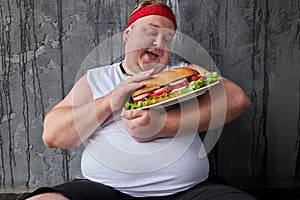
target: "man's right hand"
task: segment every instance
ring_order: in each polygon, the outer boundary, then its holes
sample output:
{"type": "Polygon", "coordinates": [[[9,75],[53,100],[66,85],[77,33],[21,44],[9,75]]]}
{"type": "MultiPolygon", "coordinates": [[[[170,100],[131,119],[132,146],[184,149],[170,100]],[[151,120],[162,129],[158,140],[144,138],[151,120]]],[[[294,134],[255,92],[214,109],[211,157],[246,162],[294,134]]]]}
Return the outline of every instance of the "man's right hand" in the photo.
{"type": "Polygon", "coordinates": [[[145,80],[150,78],[151,74],[152,76],[154,72],[154,69],[151,70],[142,72],[138,74],[133,76],[125,81],[124,81],[117,86],[117,87],[108,94],[109,95],[111,100],[110,107],[112,112],[120,110],[124,105],[126,99],[131,93],[133,91],[143,86],[143,85],[141,82],[145,80]]]}

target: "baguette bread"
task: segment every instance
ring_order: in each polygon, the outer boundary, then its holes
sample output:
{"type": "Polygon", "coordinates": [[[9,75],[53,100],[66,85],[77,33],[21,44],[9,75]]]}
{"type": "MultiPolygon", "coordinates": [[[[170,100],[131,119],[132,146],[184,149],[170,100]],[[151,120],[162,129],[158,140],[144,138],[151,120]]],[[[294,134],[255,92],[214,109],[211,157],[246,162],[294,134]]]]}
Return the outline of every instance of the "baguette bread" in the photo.
{"type": "Polygon", "coordinates": [[[158,89],[163,86],[168,84],[174,81],[178,80],[199,74],[199,72],[191,68],[183,67],[179,68],[175,68],[165,71],[163,71],[154,75],[149,79],[142,82],[144,85],[143,87],[136,90],[132,93],[132,97],[135,97],[144,93],[152,91],[158,89]]]}

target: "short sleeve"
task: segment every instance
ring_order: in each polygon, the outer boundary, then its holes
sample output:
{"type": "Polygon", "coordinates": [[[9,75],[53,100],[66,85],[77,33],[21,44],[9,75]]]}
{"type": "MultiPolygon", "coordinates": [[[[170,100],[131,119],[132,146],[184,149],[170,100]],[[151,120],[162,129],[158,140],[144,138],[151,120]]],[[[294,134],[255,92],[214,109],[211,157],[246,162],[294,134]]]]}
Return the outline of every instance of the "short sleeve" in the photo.
{"type": "Polygon", "coordinates": [[[105,70],[105,67],[100,67],[93,69],[89,69],[87,72],[87,81],[92,91],[93,96],[94,100],[99,94],[98,94],[100,89],[102,88],[98,87],[101,85],[100,81],[103,74],[105,70]]]}

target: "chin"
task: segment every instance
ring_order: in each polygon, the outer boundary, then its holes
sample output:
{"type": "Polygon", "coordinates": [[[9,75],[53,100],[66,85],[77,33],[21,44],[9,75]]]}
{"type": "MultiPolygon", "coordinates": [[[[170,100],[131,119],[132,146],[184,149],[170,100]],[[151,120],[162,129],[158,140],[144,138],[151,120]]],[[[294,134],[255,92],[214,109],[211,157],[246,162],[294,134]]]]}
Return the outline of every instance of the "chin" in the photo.
{"type": "Polygon", "coordinates": [[[145,71],[153,69],[155,69],[155,72],[158,72],[162,70],[166,65],[167,64],[155,63],[144,63],[141,68],[145,71]]]}

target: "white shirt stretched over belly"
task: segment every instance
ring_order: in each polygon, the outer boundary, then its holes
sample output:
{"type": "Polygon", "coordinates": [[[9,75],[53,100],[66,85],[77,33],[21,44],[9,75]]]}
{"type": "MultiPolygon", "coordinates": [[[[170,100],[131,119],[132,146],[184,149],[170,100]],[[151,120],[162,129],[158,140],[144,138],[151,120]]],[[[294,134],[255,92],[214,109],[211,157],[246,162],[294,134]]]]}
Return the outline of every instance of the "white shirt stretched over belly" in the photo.
{"type": "MultiPolygon", "coordinates": [[[[185,190],[206,179],[208,175],[209,167],[207,157],[200,158],[199,153],[202,143],[201,139],[197,133],[171,138],[158,139],[151,142],[140,143],[133,140],[125,130],[118,114],[116,114],[94,133],[85,143],[85,149],[82,156],[82,174],[89,179],[112,187],[122,192],[136,197],[159,196],[170,195],[185,190]]],[[[88,79],[95,98],[102,95],[121,81],[124,77],[116,64],[109,66],[105,72],[107,76],[94,70],[93,73],[88,74],[88,79]],[[101,89],[96,88],[97,79],[101,74],[101,89]],[[113,85],[111,82],[111,76],[115,77],[113,85]],[[103,92],[104,87],[107,91],[103,92]]]]}

